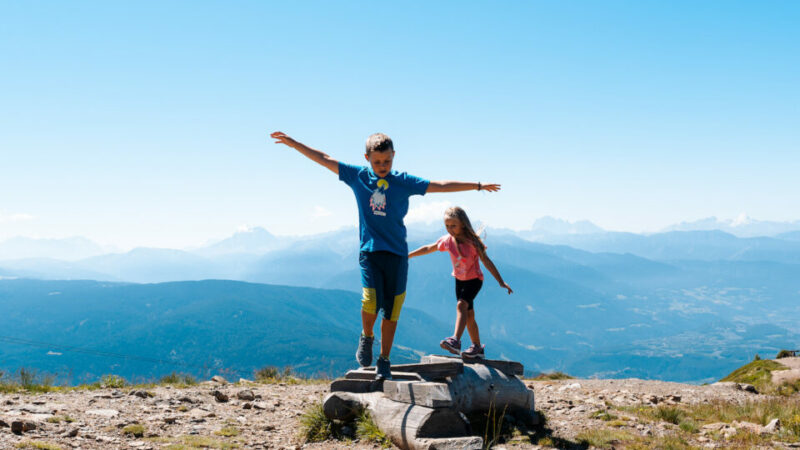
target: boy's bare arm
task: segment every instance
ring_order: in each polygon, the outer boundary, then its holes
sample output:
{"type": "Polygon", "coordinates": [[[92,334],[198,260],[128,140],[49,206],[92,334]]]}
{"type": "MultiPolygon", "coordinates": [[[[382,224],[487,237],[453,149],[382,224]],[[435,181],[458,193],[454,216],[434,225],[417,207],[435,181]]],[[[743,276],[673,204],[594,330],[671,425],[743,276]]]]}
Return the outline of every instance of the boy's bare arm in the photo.
{"type": "Polygon", "coordinates": [[[480,256],[480,258],[486,268],[493,276],[498,282],[500,286],[508,290],[508,294],[514,293],[513,290],[507,285],[491,260],[485,252],[480,256]]]}
{"type": "Polygon", "coordinates": [[[270,136],[276,140],[275,143],[284,144],[296,150],[313,161],[323,166],[338,175],[338,161],[332,158],[325,153],[315,149],[313,149],[295,140],[284,133],[279,131],[272,132],[270,136]]]}
{"type": "Polygon", "coordinates": [[[425,255],[437,251],[437,245],[438,244],[434,243],[429,245],[423,246],[409,253],[408,257],[411,258],[418,256],[425,255]]]}
{"type": "Polygon", "coordinates": [[[445,181],[431,181],[426,192],[426,193],[447,192],[455,192],[473,190],[478,190],[482,191],[495,192],[500,190],[500,184],[473,182],[445,181]]]}

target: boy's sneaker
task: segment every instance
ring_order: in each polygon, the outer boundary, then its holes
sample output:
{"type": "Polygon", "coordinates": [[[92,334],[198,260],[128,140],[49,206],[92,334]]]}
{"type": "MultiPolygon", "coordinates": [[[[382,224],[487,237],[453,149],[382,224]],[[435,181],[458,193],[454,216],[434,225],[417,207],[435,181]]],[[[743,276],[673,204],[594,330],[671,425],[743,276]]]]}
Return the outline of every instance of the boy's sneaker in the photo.
{"type": "Polygon", "coordinates": [[[376,365],[376,381],[387,380],[392,380],[391,369],[391,365],[389,360],[382,358],[378,358],[376,365]]]}
{"type": "Polygon", "coordinates": [[[467,350],[461,353],[462,359],[481,359],[485,357],[484,350],[485,346],[477,346],[473,343],[467,350]]]}
{"type": "Polygon", "coordinates": [[[372,349],[374,340],[374,336],[368,337],[361,334],[356,354],[356,359],[360,366],[367,367],[371,365],[372,361],[372,349]]]}
{"type": "Polygon", "coordinates": [[[450,352],[450,353],[458,355],[461,350],[461,344],[460,340],[454,337],[448,337],[440,342],[440,347],[450,352]]]}

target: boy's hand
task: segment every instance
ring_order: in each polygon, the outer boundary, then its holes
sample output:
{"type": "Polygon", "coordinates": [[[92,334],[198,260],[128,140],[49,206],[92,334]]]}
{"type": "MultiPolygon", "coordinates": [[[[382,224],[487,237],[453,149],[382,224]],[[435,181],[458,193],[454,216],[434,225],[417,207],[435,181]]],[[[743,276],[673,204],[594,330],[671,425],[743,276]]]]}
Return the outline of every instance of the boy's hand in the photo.
{"type": "Polygon", "coordinates": [[[506,289],[508,290],[508,294],[512,294],[513,292],[513,291],[509,285],[507,283],[503,282],[499,284],[501,287],[506,289]]]}
{"type": "Polygon", "coordinates": [[[494,192],[498,191],[501,189],[501,185],[492,183],[493,184],[481,184],[480,189],[481,191],[485,191],[494,192]]]}
{"type": "Polygon", "coordinates": [[[271,132],[270,137],[276,140],[275,143],[280,144],[284,144],[291,147],[292,143],[296,142],[296,141],[284,133],[279,131],[276,131],[272,133],[271,132]]]}

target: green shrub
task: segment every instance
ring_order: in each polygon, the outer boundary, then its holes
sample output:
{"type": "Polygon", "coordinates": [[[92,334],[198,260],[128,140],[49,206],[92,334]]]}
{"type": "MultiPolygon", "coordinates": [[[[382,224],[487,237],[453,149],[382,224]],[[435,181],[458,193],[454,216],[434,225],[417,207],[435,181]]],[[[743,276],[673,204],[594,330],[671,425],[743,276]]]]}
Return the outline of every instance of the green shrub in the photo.
{"type": "Polygon", "coordinates": [[[675,424],[679,424],[686,414],[681,408],[666,406],[660,406],[654,410],[654,416],[658,419],[670,423],[675,424]]]}
{"type": "Polygon", "coordinates": [[[31,370],[23,368],[20,368],[18,375],[19,382],[19,386],[23,389],[29,392],[49,392],[54,390],[53,384],[55,377],[51,375],[43,374],[37,374],[36,370],[31,370]]]}
{"type": "Polygon", "coordinates": [[[757,352],[754,357],[753,361],[760,361],[761,359],[761,358],[757,352]]]}
{"type": "Polygon", "coordinates": [[[776,357],[776,359],[779,359],[787,357],[791,357],[794,355],[794,351],[791,351],[783,349],[781,350],[780,350],[776,357]]]}
{"type": "Polygon", "coordinates": [[[110,374],[108,375],[103,375],[99,383],[100,387],[105,388],[122,388],[130,384],[123,377],[116,375],[110,374]]]}
{"type": "Polygon", "coordinates": [[[171,374],[163,376],[159,381],[159,384],[165,385],[183,385],[187,386],[196,385],[197,381],[195,377],[189,374],[185,374],[173,372],[171,374]]]}
{"type": "Polygon", "coordinates": [[[132,424],[127,426],[122,429],[123,434],[127,435],[131,435],[135,437],[140,438],[144,436],[145,428],[140,424],[132,424]]]}

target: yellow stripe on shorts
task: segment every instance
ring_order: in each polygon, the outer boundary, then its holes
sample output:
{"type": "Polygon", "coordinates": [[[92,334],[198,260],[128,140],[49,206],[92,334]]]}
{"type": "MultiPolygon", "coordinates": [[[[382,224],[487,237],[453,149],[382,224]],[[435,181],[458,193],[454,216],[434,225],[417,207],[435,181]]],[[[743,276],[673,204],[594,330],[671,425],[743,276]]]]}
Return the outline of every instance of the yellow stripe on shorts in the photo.
{"type": "Polygon", "coordinates": [[[375,288],[362,288],[362,310],[368,313],[372,314],[376,314],[377,310],[377,294],[375,288]]]}
{"type": "Polygon", "coordinates": [[[400,312],[402,308],[404,301],[406,293],[403,293],[395,296],[394,299],[392,311],[390,318],[390,320],[396,322],[399,318],[400,312]]]}

